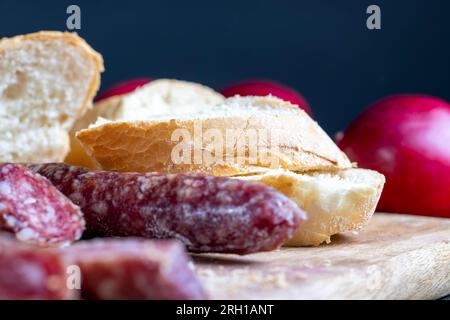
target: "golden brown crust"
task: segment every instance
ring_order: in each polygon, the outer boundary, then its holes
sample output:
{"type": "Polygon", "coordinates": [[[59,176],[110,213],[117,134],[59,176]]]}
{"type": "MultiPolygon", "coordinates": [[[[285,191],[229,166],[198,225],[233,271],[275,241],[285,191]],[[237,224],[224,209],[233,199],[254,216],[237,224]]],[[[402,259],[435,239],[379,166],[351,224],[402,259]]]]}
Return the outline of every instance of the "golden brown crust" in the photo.
{"type": "MultiPolygon", "coordinates": [[[[76,136],[87,152],[103,169],[117,171],[133,171],[144,172],[153,171],[173,173],[180,172],[202,172],[222,176],[230,176],[263,172],[275,168],[280,168],[297,171],[328,170],[350,168],[351,164],[345,155],[316,123],[303,112],[296,108],[289,112],[276,113],[262,112],[247,115],[223,116],[214,114],[202,120],[187,119],[179,120],[112,122],[79,131],[76,136]],[[207,142],[196,144],[193,137],[197,138],[200,126],[203,137],[213,130],[221,137],[228,137],[228,132],[234,132],[234,139],[223,142],[221,161],[213,162],[204,158],[205,154],[214,156],[215,145],[207,142]],[[250,132],[256,132],[261,135],[257,137],[257,157],[250,157],[251,152],[247,147],[240,156],[236,149],[237,141],[250,132]],[[181,142],[190,147],[192,152],[187,161],[174,161],[173,152],[178,152],[181,142]],[[187,134],[183,137],[171,135],[181,130],[187,134]],[[195,160],[194,155],[197,150],[201,152],[200,161],[195,160]]],[[[254,98],[256,102],[279,103],[279,99],[254,98]]]]}
{"type": "Polygon", "coordinates": [[[92,80],[82,106],[80,106],[79,113],[73,117],[78,118],[85,112],[95,95],[100,85],[100,73],[104,71],[103,59],[101,55],[89,46],[85,40],[80,37],[75,33],[52,31],[39,31],[41,32],[32,33],[24,35],[20,35],[9,38],[2,38],[0,41],[0,52],[2,51],[20,44],[25,41],[32,40],[45,41],[55,39],[60,39],[68,43],[68,45],[76,47],[80,49],[85,57],[93,62],[95,69],[94,76],[92,80]]]}
{"type": "Polygon", "coordinates": [[[64,162],[71,164],[94,169],[98,168],[94,161],[87,155],[80,143],[75,137],[76,132],[89,127],[89,125],[95,122],[100,117],[105,117],[108,115],[112,115],[119,106],[122,101],[121,96],[115,96],[95,103],[93,107],[88,109],[82,117],[78,119],[69,134],[70,138],[70,151],[64,160],[64,162]]]}
{"type": "Polygon", "coordinates": [[[164,113],[171,109],[176,113],[180,113],[185,112],[186,104],[194,104],[196,108],[200,108],[212,106],[223,101],[224,97],[219,93],[208,87],[195,83],[170,79],[157,79],[132,92],[107,98],[96,103],[92,108],[88,109],[84,116],[78,119],[70,134],[71,142],[71,150],[64,162],[92,168],[96,168],[94,161],[86,154],[78,141],[75,137],[75,133],[80,130],[87,128],[100,117],[109,120],[116,120],[120,121],[129,112],[133,113],[133,111],[136,107],[140,108],[145,105],[147,113],[164,113]],[[186,92],[190,92],[195,99],[186,101],[177,101],[186,92]],[[136,104],[135,97],[141,97],[136,104]],[[179,105],[181,102],[185,104],[179,105]],[[174,106],[170,105],[174,102],[174,106]]]}

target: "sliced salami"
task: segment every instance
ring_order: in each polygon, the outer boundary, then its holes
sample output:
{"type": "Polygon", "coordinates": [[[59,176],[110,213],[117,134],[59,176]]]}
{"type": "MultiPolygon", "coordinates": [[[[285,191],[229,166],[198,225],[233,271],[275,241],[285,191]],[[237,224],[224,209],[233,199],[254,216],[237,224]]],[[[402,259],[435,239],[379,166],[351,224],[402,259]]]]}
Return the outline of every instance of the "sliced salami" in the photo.
{"type": "Polygon", "coordinates": [[[150,173],[121,173],[101,171],[94,171],[64,164],[29,165],[33,171],[46,177],[63,193],[82,209],[87,223],[87,234],[93,236],[139,236],[153,238],[176,238],[185,244],[189,250],[199,252],[218,252],[244,254],[275,249],[291,237],[300,224],[306,217],[305,213],[290,199],[271,188],[258,183],[197,173],[168,174],[150,173]]]}
{"type": "Polygon", "coordinates": [[[171,299],[202,299],[207,298],[196,276],[190,266],[190,260],[181,244],[173,240],[153,240],[126,238],[128,239],[99,239],[79,242],[72,246],[62,250],[67,263],[79,266],[82,278],[81,290],[83,298],[107,300],[112,299],[154,300],[171,299]]]}
{"type": "Polygon", "coordinates": [[[47,246],[62,246],[80,238],[83,232],[85,224],[82,213],[78,207],[59,191],[45,178],[32,172],[24,166],[17,164],[2,164],[0,168],[0,229],[14,233],[18,240],[33,244],[47,246]]]}
{"type": "Polygon", "coordinates": [[[18,242],[11,234],[4,233],[0,233],[0,300],[23,300],[36,299],[43,300],[70,299],[75,297],[76,292],[68,289],[66,285],[66,271],[63,259],[58,252],[41,249],[18,242]]]}

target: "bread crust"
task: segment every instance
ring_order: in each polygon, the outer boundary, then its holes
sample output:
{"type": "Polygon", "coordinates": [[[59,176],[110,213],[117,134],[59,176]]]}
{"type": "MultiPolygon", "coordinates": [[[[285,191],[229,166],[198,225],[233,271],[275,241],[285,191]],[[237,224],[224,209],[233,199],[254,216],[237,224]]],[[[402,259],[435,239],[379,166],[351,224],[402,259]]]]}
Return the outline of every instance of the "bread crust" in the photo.
{"type": "Polygon", "coordinates": [[[122,100],[121,96],[114,96],[94,104],[93,107],[88,109],[82,117],[78,119],[69,134],[70,138],[70,151],[64,160],[64,162],[71,164],[94,169],[100,168],[99,167],[90,156],[88,156],[78,140],[75,137],[76,132],[89,127],[89,125],[95,122],[100,117],[108,118],[114,114],[120,105],[122,100]]]}
{"type": "Polygon", "coordinates": [[[79,48],[85,57],[93,62],[95,69],[94,76],[92,80],[82,106],[81,105],[77,115],[74,115],[74,118],[79,118],[87,109],[99,88],[100,84],[100,73],[104,71],[103,57],[97,52],[82,38],[75,33],[52,31],[40,31],[38,32],[6,38],[0,39],[0,52],[7,50],[21,44],[21,43],[29,40],[46,41],[54,39],[60,39],[66,42],[68,46],[73,46],[79,48]]]}
{"type": "Polygon", "coordinates": [[[274,98],[253,97],[255,106],[265,104],[265,108],[291,108],[291,112],[285,112],[278,114],[263,112],[246,115],[227,116],[213,115],[203,120],[183,119],[112,122],[79,131],[76,136],[87,152],[103,169],[117,171],[128,171],[147,172],[154,171],[170,173],[185,172],[201,172],[221,176],[230,176],[260,173],[276,168],[298,171],[349,169],[352,165],[346,156],[317,124],[305,112],[290,104],[274,98]],[[197,151],[203,153],[214,153],[215,145],[207,142],[200,145],[195,143],[196,131],[200,124],[203,136],[210,130],[215,130],[223,137],[227,137],[227,132],[237,132],[234,140],[224,142],[222,161],[214,162],[202,161],[196,163],[191,155],[190,163],[173,161],[172,152],[182,143],[191,147],[192,155],[197,151]],[[238,154],[235,148],[239,139],[249,131],[268,134],[257,141],[258,157],[249,157],[250,152],[247,148],[242,154],[238,154]],[[178,130],[184,130],[191,139],[182,141],[174,139],[172,135],[178,130]],[[271,141],[277,141],[274,149],[271,141]],[[272,140],[265,138],[270,136],[272,140]]]}
{"type": "Polygon", "coordinates": [[[345,169],[334,173],[320,172],[311,173],[311,175],[294,173],[286,170],[271,171],[261,175],[246,176],[241,179],[259,182],[278,190],[296,202],[308,215],[308,219],[297,231],[291,239],[286,242],[284,246],[317,246],[323,243],[329,243],[333,235],[349,231],[358,231],[368,224],[374,212],[382,191],[385,181],[384,176],[378,172],[366,169],[345,169]],[[344,180],[350,180],[352,176],[358,176],[359,180],[352,183],[350,189],[344,180]],[[331,178],[320,179],[320,175],[324,176],[328,175],[333,176],[337,183],[331,178]],[[338,187],[332,185],[338,183],[338,187]]]}
{"type": "MultiPolygon", "coordinates": [[[[199,84],[190,82],[171,79],[157,79],[132,92],[107,98],[96,103],[80,118],[76,122],[70,133],[71,145],[71,149],[65,160],[68,163],[93,168],[98,168],[94,161],[87,155],[83,148],[75,137],[75,133],[80,130],[88,128],[93,123],[100,117],[110,120],[120,120],[121,113],[127,110],[121,110],[127,108],[130,103],[125,101],[128,97],[135,95],[137,91],[144,90],[151,90],[151,93],[164,97],[173,92],[175,93],[179,90],[188,90],[196,93],[197,96],[202,98],[207,103],[213,105],[222,101],[225,99],[221,94],[206,86],[199,84]]],[[[149,108],[154,107],[156,113],[158,106],[149,106],[149,108]]]]}

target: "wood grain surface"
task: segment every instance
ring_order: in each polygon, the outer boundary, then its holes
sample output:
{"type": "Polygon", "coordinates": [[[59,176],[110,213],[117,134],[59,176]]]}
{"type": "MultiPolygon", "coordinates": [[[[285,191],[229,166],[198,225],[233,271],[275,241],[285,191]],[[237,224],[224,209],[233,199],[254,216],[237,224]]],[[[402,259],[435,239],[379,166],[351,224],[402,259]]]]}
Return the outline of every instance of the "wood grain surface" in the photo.
{"type": "Polygon", "coordinates": [[[450,294],[450,219],[419,217],[404,215],[376,213],[368,227],[356,234],[347,234],[335,236],[330,244],[317,247],[297,248],[285,248],[275,251],[244,256],[217,254],[201,254],[193,255],[197,271],[212,299],[437,299],[450,294]]]}

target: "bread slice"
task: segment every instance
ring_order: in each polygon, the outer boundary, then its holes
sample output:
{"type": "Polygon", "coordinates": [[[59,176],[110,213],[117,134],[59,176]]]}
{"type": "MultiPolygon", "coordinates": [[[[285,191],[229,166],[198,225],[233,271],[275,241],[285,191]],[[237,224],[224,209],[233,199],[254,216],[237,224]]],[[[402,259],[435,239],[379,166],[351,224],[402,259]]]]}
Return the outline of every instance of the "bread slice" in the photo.
{"type": "Polygon", "coordinates": [[[72,127],[76,119],[84,113],[98,89],[100,81],[100,73],[103,69],[102,57],[96,52],[82,39],[75,34],[46,31],[26,35],[0,39],[0,162],[45,162],[62,161],[69,150],[69,143],[68,132],[72,127]]]}
{"type": "Polygon", "coordinates": [[[255,175],[238,178],[243,179],[257,181],[276,189],[292,199],[308,214],[308,220],[301,226],[292,239],[287,242],[285,246],[317,246],[324,242],[329,243],[332,235],[348,231],[357,231],[366,225],[374,212],[382,191],[385,180],[383,175],[375,171],[363,169],[348,169],[335,172],[294,173],[290,171],[282,170],[271,171],[261,175],[255,175]]]}
{"type": "Polygon", "coordinates": [[[159,79],[149,83],[128,94],[118,96],[114,96],[96,103],[84,116],[77,121],[71,133],[71,150],[65,161],[69,163],[89,167],[96,167],[95,163],[88,157],[79,143],[75,138],[75,133],[80,130],[87,128],[99,118],[102,118],[115,121],[144,120],[156,115],[194,113],[216,105],[223,101],[224,97],[210,88],[196,83],[167,79],[159,79]]]}
{"type": "Polygon", "coordinates": [[[304,111],[289,103],[271,96],[263,97],[241,97],[237,96],[226,100],[220,104],[194,113],[184,114],[171,114],[148,117],[146,121],[100,121],[89,128],[78,132],[77,137],[89,155],[104,169],[116,171],[131,171],[146,172],[153,171],[173,173],[180,172],[203,172],[220,176],[229,176],[260,173],[276,168],[282,168],[297,171],[349,169],[352,165],[346,156],[320,127],[304,111]]]}

